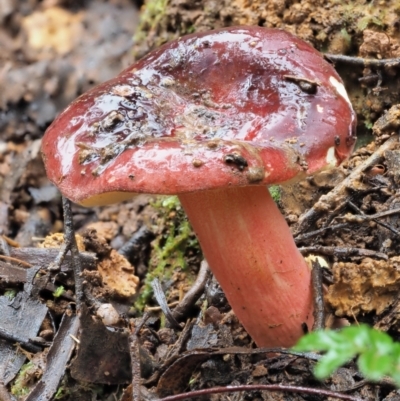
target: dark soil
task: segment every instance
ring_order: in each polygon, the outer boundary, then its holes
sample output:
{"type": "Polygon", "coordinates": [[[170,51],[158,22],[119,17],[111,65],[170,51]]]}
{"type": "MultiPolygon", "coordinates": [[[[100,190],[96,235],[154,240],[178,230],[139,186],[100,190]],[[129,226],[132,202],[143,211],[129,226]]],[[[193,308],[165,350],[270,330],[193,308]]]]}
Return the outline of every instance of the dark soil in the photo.
{"type": "MultiPolygon", "coordinates": [[[[397,141],[400,119],[398,103],[400,67],[384,60],[400,56],[400,9],[397,1],[275,1],[147,0],[139,23],[139,2],[124,0],[79,2],[64,0],[25,1],[5,0],[0,3],[0,212],[0,400],[127,400],[140,391],[143,400],[206,387],[245,384],[283,384],[320,387],[311,374],[315,361],[290,354],[257,349],[229,307],[221,289],[202,264],[202,253],[176,198],[155,198],[143,195],[121,205],[88,209],[73,204],[73,217],[84,270],[83,277],[87,304],[77,322],[73,259],[69,254],[56,266],[64,230],[61,196],[47,179],[40,154],[40,140],[47,126],[71,101],[91,87],[110,78],[150,50],[183,34],[232,25],[245,24],[284,28],[306,40],[323,52],[383,60],[381,65],[353,65],[338,60],[336,66],[342,76],[358,116],[359,149],[341,167],[280,189],[279,205],[295,235],[296,242],[305,256],[315,254],[324,258],[324,280],[328,327],[364,322],[385,331],[399,341],[400,237],[399,211],[400,147],[397,141]],[[150,284],[155,277],[161,282],[156,298],[150,284]],[[189,299],[183,295],[201,282],[198,292],[189,299]],[[165,317],[165,303],[171,308],[174,319],[165,317]]],[[[324,388],[339,392],[354,389],[350,394],[368,399],[395,400],[393,386],[364,384],[354,365],[348,364],[324,383],[324,388]]],[[[324,395],[254,392],[208,396],[202,399],[224,400],[327,399],[324,395]]]]}

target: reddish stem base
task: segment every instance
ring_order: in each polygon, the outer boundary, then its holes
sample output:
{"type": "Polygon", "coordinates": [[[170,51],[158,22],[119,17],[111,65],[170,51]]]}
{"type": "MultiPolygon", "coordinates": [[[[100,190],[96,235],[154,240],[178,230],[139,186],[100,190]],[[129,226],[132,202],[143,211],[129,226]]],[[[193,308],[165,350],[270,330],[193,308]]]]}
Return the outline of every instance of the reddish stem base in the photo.
{"type": "Polygon", "coordinates": [[[213,272],[224,291],[236,315],[259,347],[292,346],[303,334],[302,324],[306,323],[310,330],[313,322],[313,306],[310,269],[296,247],[288,225],[271,197],[267,188],[262,186],[240,187],[219,190],[182,194],[179,197],[200,242],[204,254],[213,272]]]}

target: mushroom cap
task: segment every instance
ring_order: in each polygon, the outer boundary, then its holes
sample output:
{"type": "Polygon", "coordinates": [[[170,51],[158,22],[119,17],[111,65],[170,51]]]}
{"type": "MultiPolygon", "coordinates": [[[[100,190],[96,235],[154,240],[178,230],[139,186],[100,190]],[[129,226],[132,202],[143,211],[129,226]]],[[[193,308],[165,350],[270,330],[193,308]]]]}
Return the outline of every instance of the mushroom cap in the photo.
{"type": "Polygon", "coordinates": [[[76,202],[87,205],[110,203],[140,193],[176,194],[224,187],[230,185],[262,185],[283,182],[318,171],[328,165],[337,165],[350,154],[355,142],[356,118],[341,80],[335,70],[313,47],[289,33],[281,30],[249,26],[238,26],[189,35],[164,45],[126,69],[119,76],[92,89],[75,100],[48,128],[42,141],[42,151],[48,175],[66,197],[76,202]]]}

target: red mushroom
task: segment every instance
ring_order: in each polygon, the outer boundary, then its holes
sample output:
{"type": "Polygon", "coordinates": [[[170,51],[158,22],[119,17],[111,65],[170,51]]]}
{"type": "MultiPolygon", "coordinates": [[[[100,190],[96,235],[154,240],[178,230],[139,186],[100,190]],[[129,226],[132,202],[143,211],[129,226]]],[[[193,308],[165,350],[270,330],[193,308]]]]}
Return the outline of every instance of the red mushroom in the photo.
{"type": "Polygon", "coordinates": [[[130,198],[137,193],[178,194],[183,206],[198,237],[206,258],[237,316],[258,346],[292,346],[303,333],[302,324],[312,325],[313,319],[309,268],[297,249],[285,220],[270,196],[266,185],[285,182],[339,163],[350,154],[355,141],[355,116],[340,78],[330,64],[310,45],[284,31],[257,27],[232,27],[209,32],[189,35],[165,45],[149,54],[115,78],[98,86],[75,100],[50,126],[43,139],[42,149],[48,176],[68,199],[86,206],[110,203],[130,198]]]}

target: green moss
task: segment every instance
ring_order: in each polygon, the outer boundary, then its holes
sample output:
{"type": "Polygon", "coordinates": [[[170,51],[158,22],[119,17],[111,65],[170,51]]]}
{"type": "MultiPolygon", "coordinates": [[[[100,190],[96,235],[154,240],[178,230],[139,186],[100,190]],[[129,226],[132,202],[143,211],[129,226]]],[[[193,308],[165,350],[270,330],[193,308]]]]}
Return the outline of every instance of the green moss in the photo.
{"type": "Polygon", "coordinates": [[[374,25],[380,27],[386,26],[388,22],[387,14],[385,7],[381,7],[377,5],[372,1],[368,3],[364,0],[349,1],[343,0],[337,0],[336,4],[340,9],[343,15],[343,20],[346,25],[357,31],[361,32],[371,25],[374,25]]]}
{"type": "Polygon", "coordinates": [[[187,267],[186,258],[186,254],[189,248],[199,250],[199,246],[187,219],[176,196],[169,196],[167,197],[161,197],[152,205],[160,212],[160,217],[157,225],[165,228],[162,232],[153,242],[153,249],[151,255],[149,266],[149,270],[145,278],[144,283],[138,298],[134,305],[137,311],[142,311],[152,295],[153,291],[151,285],[152,281],[156,278],[162,281],[171,277],[175,270],[179,269],[183,270],[187,267]]]}
{"type": "Polygon", "coordinates": [[[17,291],[13,289],[9,289],[4,292],[4,296],[8,298],[10,301],[14,299],[17,293],[17,291]]]}
{"type": "Polygon", "coordinates": [[[149,32],[155,30],[160,21],[164,15],[167,7],[168,0],[147,0],[143,6],[141,10],[139,24],[135,34],[133,38],[135,43],[141,42],[148,36],[149,32]]]}
{"type": "Polygon", "coordinates": [[[278,203],[280,201],[281,197],[281,189],[279,185],[273,185],[269,187],[269,191],[272,197],[275,202],[276,203],[278,203]]]}
{"type": "Polygon", "coordinates": [[[354,149],[357,150],[365,146],[366,146],[372,142],[376,139],[371,130],[370,132],[365,132],[361,135],[358,135],[356,144],[354,149]]]}
{"type": "Polygon", "coordinates": [[[166,318],[163,312],[161,315],[160,313],[160,328],[165,328],[166,326],[166,318]]]}
{"type": "Polygon", "coordinates": [[[190,26],[186,29],[186,33],[189,34],[194,33],[196,31],[195,26],[192,25],[190,26]]]}
{"type": "Polygon", "coordinates": [[[346,28],[344,28],[340,30],[340,33],[346,42],[349,47],[351,45],[351,41],[352,41],[351,37],[347,31],[346,28]]]}
{"type": "Polygon", "coordinates": [[[65,291],[65,288],[62,286],[58,287],[53,293],[53,296],[56,298],[60,297],[65,291]]]}
{"type": "Polygon", "coordinates": [[[368,26],[373,25],[380,26],[378,27],[383,27],[383,22],[377,17],[369,15],[361,18],[357,21],[357,28],[361,31],[365,30],[368,26]]]}
{"type": "Polygon", "coordinates": [[[56,394],[54,395],[54,399],[56,400],[60,400],[70,395],[71,394],[70,390],[63,385],[61,385],[57,390],[56,394]]]}
{"type": "Polygon", "coordinates": [[[164,196],[166,197],[159,198],[158,202],[153,203],[153,205],[157,208],[161,207],[167,210],[163,211],[169,213],[175,210],[176,211],[180,211],[181,207],[179,200],[177,196],[164,196]]]}
{"type": "Polygon", "coordinates": [[[369,130],[372,130],[374,123],[369,120],[365,120],[364,123],[365,127],[369,130]]]}
{"type": "Polygon", "coordinates": [[[36,369],[32,362],[28,362],[22,366],[11,388],[11,393],[17,397],[21,397],[26,395],[31,391],[28,385],[31,380],[33,371],[36,369]]]}

